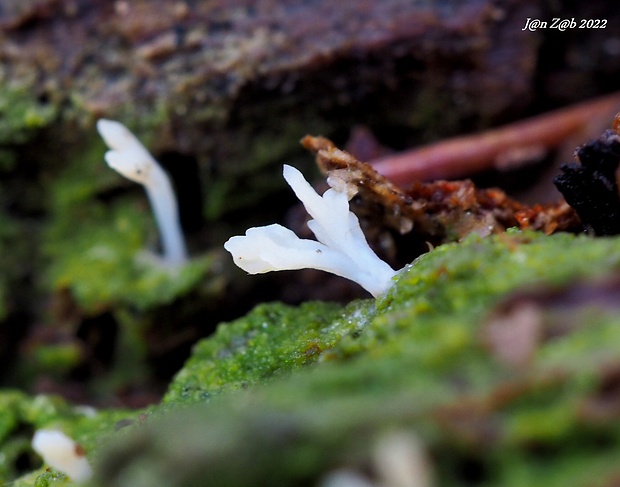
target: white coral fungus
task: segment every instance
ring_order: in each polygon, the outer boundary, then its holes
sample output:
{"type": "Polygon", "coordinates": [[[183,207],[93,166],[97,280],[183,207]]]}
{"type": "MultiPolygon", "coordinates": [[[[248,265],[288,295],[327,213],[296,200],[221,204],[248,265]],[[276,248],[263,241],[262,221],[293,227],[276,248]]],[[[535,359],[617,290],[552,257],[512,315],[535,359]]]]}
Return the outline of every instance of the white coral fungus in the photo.
{"type": "Polygon", "coordinates": [[[109,166],[127,178],[144,186],[151,204],[160,233],[165,261],[171,264],[182,264],[188,259],[184,240],[179,221],[177,200],[169,178],[167,174],[137,138],[120,122],[103,119],[97,121],[97,129],[104,140],[111,150],[106,152],[105,159],[109,166]]]}
{"type": "Polygon", "coordinates": [[[74,481],[80,483],[90,479],[93,473],[92,469],[81,447],[69,437],[59,430],[37,430],[34,435],[32,442],[33,449],[44,459],[45,463],[57,470],[67,475],[74,481]]]}
{"type": "Polygon", "coordinates": [[[232,255],[235,263],[250,274],[263,273],[278,270],[292,270],[306,268],[319,269],[355,281],[376,297],[380,295],[389,288],[396,273],[390,266],[378,258],[369,246],[361,229],[357,218],[349,209],[347,194],[333,188],[326,191],[322,196],[318,195],[298,170],[288,165],[284,165],[283,176],[313,219],[307,224],[319,241],[301,239],[290,230],[278,224],[261,227],[254,227],[247,230],[245,236],[236,236],[229,239],[224,246],[232,255]]]}

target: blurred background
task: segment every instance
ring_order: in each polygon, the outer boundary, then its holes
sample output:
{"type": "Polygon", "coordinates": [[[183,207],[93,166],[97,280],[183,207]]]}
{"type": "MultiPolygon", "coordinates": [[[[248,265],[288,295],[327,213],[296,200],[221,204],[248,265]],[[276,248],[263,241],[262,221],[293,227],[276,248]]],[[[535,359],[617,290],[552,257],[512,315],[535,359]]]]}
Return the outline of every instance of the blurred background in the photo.
{"type": "MultiPolygon", "coordinates": [[[[275,299],[294,304],[314,298],[346,302],[366,295],[350,283],[313,271],[248,277],[233,265],[222,247],[224,240],[253,226],[279,222],[304,235],[305,214],[280,176],[282,163],[294,165],[315,182],[324,185],[311,155],[298,144],[305,134],[324,135],[365,161],[457,136],[478,133],[617,91],[620,71],[620,11],[612,1],[498,0],[437,1],[223,0],[204,1],[0,0],[0,387],[16,387],[32,393],[55,392],[74,402],[96,405],[138,407],[158,401],[171,377],[182,365],[196,340],[212,333],[218,323],[240,317],[258,303],[275,299]],[[143,188],[122,178],[103,163],[105,146],[94,128],[101,116],[126,123],[171,175],[177,191],[181,219],[192,259],[175,274],[145,262],[145,255],[160,253],[157,230],[143,188]],[[562,30],[551,27],[553,19],[575,19],[578,25],[562,30]],[[525,29],[529,19],[549,22],[547,28],[525,29]],[[583,19],[606,21],[579,28],[583,19]]],[[[559,198],[550,182],[560,162],[571,162],[575,147],[600,134],[620,108],[613,104],[587,113],[576,129],[566,130],[558,118],[556,139],[527,144],[511,164],[491,164],[482,171],[466,175],[482,187],[499,186],[518,199],[532,203],[559,198]]]]}

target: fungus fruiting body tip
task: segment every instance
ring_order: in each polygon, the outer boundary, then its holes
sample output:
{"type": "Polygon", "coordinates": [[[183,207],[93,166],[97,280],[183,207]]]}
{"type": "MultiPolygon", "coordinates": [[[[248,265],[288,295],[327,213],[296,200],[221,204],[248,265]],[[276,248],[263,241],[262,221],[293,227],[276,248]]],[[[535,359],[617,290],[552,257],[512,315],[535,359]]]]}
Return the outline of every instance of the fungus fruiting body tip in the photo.
{"type": "Polygon", "coordinates": [[[291,166],[285,165],[283,169],[283,176],[313,219],[308,222],[308,226],[319,241],[301,239],[292,231],[278,224],[249,228],[244,236],[236,236],[229,239],[224,246],[232,255],[235,263],[250,274],[262,273],[279,270],[291,270],[307,268],[322,270],[355,281],[376,297],[384,293],[391,285],[396,272],[376,255],[369,246],[361,229],[357,217],[349,209],[347,194],[333,188],[329,189],[320,197],[299,171],[291,166]]]}
{"type": "Polygon", "coordinates": [[[120,122],[100,118],[97,123],[97,129],[110,150],[105,153],[105,160],[109,166],[127,178],[144,186],[151,204],[160,233],[165,262],[176,265],[184,263],[187,259],[186,247],[179,220],[177,200],[170,180],[167,174],[138,139],[120,122]]]}

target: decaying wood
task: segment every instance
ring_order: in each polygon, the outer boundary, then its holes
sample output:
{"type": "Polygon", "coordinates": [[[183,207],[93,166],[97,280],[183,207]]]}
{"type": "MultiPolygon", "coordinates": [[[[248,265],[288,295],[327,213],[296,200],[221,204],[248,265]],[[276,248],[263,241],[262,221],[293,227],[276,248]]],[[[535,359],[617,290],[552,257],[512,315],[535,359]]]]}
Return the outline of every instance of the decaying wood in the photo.
{"type": "Polygon", "coordinates": [[[615,130],[606,130],[598,139],[590,141],[577,149],[576,154],[577,162],[561,165],[561,174],[554,179],[554,183],[562,193],[569,204],[575,209],[586,228],[598,235],[609,236],[620,234],[620,196],[617,176],[620,169],[620,137],[615,130]]]}
{"type": "Polygon", "coordinates": [[[472,0],[463,3],[396,0],[374,1],[286,0],[277,2],[248,0],[182,1],[152,0],[116,1],[54,0],[20,2],[0,0],[0,86],[23,86],[41,99],[77,110],[78,120],[104,116],[157,128],[166,136],[156,138],[162,149],[192,154],[211,151],[227,156],[248,132],[291,111],[291,107],[307,106],[329,119],[342,107],[363,104],[378,93],[400,100],[390,111],[396,117],[423,104],[426,112],[454,105],[450,98],[419,97],[421,92],[460,93],[459,106],[463,112],[490,118],[509,108],[514,109],[530,96],[539,36],[518,29],[523,20],[540,12],[536,0],[472,0]],[[236,132],[233,145],[217,131],[236,132]]]}
{"type": "Polygon", "coordinates": [[[571,230],[576,231],[582,228],[575,212],[563,201],[552,205],[528,207],[510,198],[500,189],[479,189],[470,181],[436,181],[428,183],[417,181],[405,190],[398,187],[385,177],[379,174],[368,164],[362,163],[348,153],[335,147],[333,143],[325,138],[306,136],[302,141],[303,146],[316,154],[318,167],[327,175],[329,184],[348,192],[350,196],[358,196],[354,202],[354,211],[366,221],[371,221],[375,225],[392,228],[402,234],[414,232],[427,241],[435,243],[461,239],[472,233],[483,235],[502,232],[509,227],[538,230],[550,234],[558,231],[571,230]]]}

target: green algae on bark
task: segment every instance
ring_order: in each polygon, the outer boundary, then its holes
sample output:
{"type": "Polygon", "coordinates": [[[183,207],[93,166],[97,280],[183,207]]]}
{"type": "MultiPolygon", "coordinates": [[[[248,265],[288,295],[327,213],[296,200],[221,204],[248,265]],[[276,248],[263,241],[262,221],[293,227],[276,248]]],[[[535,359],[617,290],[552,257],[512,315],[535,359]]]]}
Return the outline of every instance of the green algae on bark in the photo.
{"type": "Polygon", "coordinates": [[[91,485],[111,487],[226,485],[316,485],[329,471],[343,466],[365,472],[377,468],[373,450],[384,435],[397,430],[417,438],[429,453],[439,485],[587,486],[596,475],[602,485],[620,472],[620,422],[616,392],[620,367],[620,321],[617,299],[620,239],[512,232],[487,238],[472,236],[461,243],[443,245],[424,255],[402,271],[390,292],[377,300],[361,300],[342,307],[333,304],[308,303],[296,308],[279,304],[262,304],[244,318],[222,324],[214,336],[198,343],[190,360],[172,383],[164,403],[151,409],[151,419],[123,430],[123,435],[105,450],[95,449],[97,476],[91,485]],[[510,302],[534,305],[534,331],[509,310],[523,309],[510,302]],[[507,344],[497,332],[497,326],[517,332],[507,344]],[[528,345],[520,355],[505,354],[525,338],[528,345]]]}
{"type": "MultiPolygon", "coordinates": [[[[248,109],[259,114],[243,129],[254,132],[264,126],[265,113],[270,114],[270,125],[278,117],[312,105],[315,118],[340,120],[339,127],[350,126],[345,120],[359,121],[361,113],[376,121],[388,117],[393,124],[412,126],[412,114],[425,113],[436,125],[446,119],[446,112],[467,114],[462,120],[497,116],[507,108],[517,108],[530,95],[529,84],[533,77],[539,37],[515,28],[540,8],[531,0],[512,6],[500,20],[489,13],[490,0],[479,0],[464,6],[404,2],[400,0],[343,2],[336,8],[327,0],[285,1],[274,4],[243,0],[220,3],[187,2],[180,4],[159,0],[113,6],[88,2],[79,5],[65,0],[55,5],[53,1],[5,3],[0,13],[0,57],[9,60],[3,68],[0,81],[21,86],[29,82],[31,91],[54,100],[72,121],[101,115],[120,120],[127,111],[142,120],[164,115],[177,129],[174,151],[219,152],[231,167],[246,152],[250,138],[237,131],[226,130],[227,122],[248,116],[248,109]],[[456,111],[435,105],[432,97],[416,96],[433,85],[447,101],[455,90],[462,94],[456,111]],[[216,151],[207,131],[219,131],[216,151]]],[[[428,127],[426,118],[415,126],[428,127]]]]}
{"type": "Polygon", "coordinates": [[[50,263],[46,268],[44,282],[53,292],[68,288],[78,305],[87,312],[95,312],[118,304],[131,306],[143,310],[169,303],[209,280],[217,280],[217,276],[209,275],[214,258],[204,253],[173,272],[158,263],[156,255],[149,256],[147,251],[151,241],[156,239],[156,227],[143,189],[133,183],[128,186],[136,191],[116,196],[113,191],[120,185],[127,186],[126,182],[107,166],[103,159],[105,148],[102,142],[98,139],[88,144],[89,150],[70,160],[50,184],[50,220],[45,235],[43,251],[50,263]]]}
{"type": "Polygon", "coordinates": [[[0,75],[0,170],[4,171],[12,168],[16,160],[16,152],[19,146],[25,144],[33,138],[39,130],[52,122],[57,114],[57,108],[51,103],[43,102],[32,92],[30,87],[24,85],[17,87],[2,83],[2,79],[0,75]]]}
{"type": "Polygon", "coordinates": [[[186,400],[209,396],[223,388],[230,389],[268,377],[276,371],[283,372],[314,361],[339,360],[356,355],[386,356],[408,354],[437,365],[450,356],[440,353],[443,347],[463,347],[473,344],[477,339],[471,332],[472,324],[478,325],[492,306],[509,291],[539,284],[558,285],[593,274],[600,274],[620,265],[620,246],[615,240],[593,239],[563,234],[548,237],[541,234],[512,232],[488,239],[472,236],[462,243],[444,245],[420,257],[401,272],[394,287],[376,301],[357,301],[342,309],[321,303],[309,303],[299,308],[291,308],[278,304],[262,305],[244,318],[220,326],[215,336],[199,342],[192,357],[170,386],[168,400],[186,400]],[[299,360],[305,350],[311,350],[310,358],[299,360]]]}
{"type": "MultiPolygon", "coordinates": [[[[193,313],[206,312],[214,308],[224,289],[221,262],[224,252],[205,250],[177,268],[166,266],[150,248],[156,248],[157,230],[144,189],[133,183],[128,184],[117,174],[108,168],[103,160],[104,144],[98,137],[84,141],[84,150],[56,170],[50,167],[44,169],[48,182],[45,195],[47,218],[42,224],[37,249],[41,264],[37,271],[39,290],[53,303],[35,326],[44,330],[47,341],[33,336],[28,344],[31,352],[12,367],[16,383],[26,384],[42,372],[49,376],[65,378],[78,367],[97,368],[97,376],[87,384],[92,390],[142,381],[151,366],[149,355],[154,347],[148,340],[149,335],[168,338],[175,332],[175,326],[193,313]],[[91,340],[80,333],[89,333],[89,322],[94,325],[96,336],[91,340]],[[96,344],[108,339],[107,352],[96,344]]],[[[192,332],[177,326],[179,335],[189,341],[192,332]]],[[[98,396],[108,394],[99,390],[98,396]]]]}
{"type": "Polygon", "coordinates": [[[189,261],[187,265],[174,269],[167,268],[163,262],[158,262],[155,254],[148,255],[146,244],[148,212],[128,202],[124,204],[102,205],[93,204],[88,209],[74,210],[81,213],[80,218],[84,220],[79,232],[70,237],[70,223],[65,226],[66,233],[58,226],[53,229],[52,237],[45,248],[53,258],[47,276],[52,290],[68,289],[78,305],[86,311],[92,312],[118,305],[130,305],[142,310],[165,305],[180,297],[207,280],[213,259],[205,255],[189,261]]]}
{"type": "Polygon", "coordinates": [[[304,304],[297,308],[277,303],[260,305],[246,316],[234,322],[221,324],[213,336],[196,344],[191,357],[172,383],[165,399],[167,403],[201,401],[220,394],[224,391],[249,387],[315,362],[321,357],[329,357],[325,352],[330,350],[346,335],[356,335],[364,324],[363,316],[371,306],[371,302],[357,301],[342,309],[336,304],[315,302],[304,304]]]}
{"type": "Polygon", "coordinates": [[[594,239],[564,235],[551,236],[515,232],[486,239],[471,237],[461,244],[444,245],[425,255],[402,272],[394,288],[375,304],[364,301],[362,313],[356,306],[326,311],[311,305],[296,310],[265,304],[243,319],[221,326],[227,328],[197,346],[195,355],[173,383],[168,398],[170,402],[203,399],[219,389],[249,387],[249,391],[225,394],[185,415],[173,415],[114,448],[105,456],[100,486],[130,485],[118,479],[130,479],[134,487],[153,481],[142,461],[156,462],[159,479],[171,480],[168,485],[285,485],[316,484],[330,469],[345,465],[363,470],[372,462],[371,450],[383,433],[395,428],[420,436],[430,453],[441,485],[466,485],[473,480],[463,470],[478,469],[478,485],[587,485],[596,471],[605,479],[618,472],[612,461],[620,457],[620,438],[617,420],[608,418],[609,431],[583,407],[600,399],[604,378],[601,371],[620,352],[620,322],[616,304],[592,314],[589,304],[571,313],[576,319],[572,332],[538,343],[532,356],[518,368],[503,362],[482,335],[492,310],[511,293],[536,285],[560,289],[573,283],[603,275],[620,267],[619,239],[594,239]],[[257,375],[265,375],[266,369],[249,369],[249,385],[236,378],[226,384],[226,371],[214,372],[222,349],[231,370],[248,370],[245,355],[250,336],[260,336],[251,352],[258,362],[275,348],[292,357],[304,344],[303,331],[292,331],[302,339],[282,348],[290,322],[303,324],[319,312],[333,320],[331,326],[314,325],[325,344],[331,335],[339,337],[312,359],[322,363],[310,367],[284,360],[290,374],[277,374],[264,386],[251,385],[257,375]],[[282,315],[283,326],[262,326],[270,311],[282,315]],[[190,453],[198,460],[179,473],[175,465],[190,453]],[[202,379],[204,395],[187,396],[202,379]],[[183,438],[182,444],[168,442],[175,435],[183,438]],[[544,463],[539,458],[540,448],[547,452],[544,463]],[[236,339],[243,345],[237,349],[231,346],[236,339]],[[359,324],[351,329],[350,319],[359,324]]]}
{"type": "MultiPolygon", "coordinates": [[[[195,355],[171,387],[169,403],[207,398],[183,395],[184,384],[192,386],[205,379],[204,392],[247,387],[157,421],[114,444],[103,457],[96,485],[142,487],[157,481],[172,486],[217,485],[316,485],[329,471],[343,466],[361,471],[376,468],[373,450],[384,435],[397,429],[420,439],[431,456],[439,485],[586,486],[596,477],[603,486],[620,473],[620,424],[615,393],[620,362],[620,325],[616,284],[607,286],[601,276],[617,273],[620,266],[620,240],[514,232],[486,239],[471,237],[461,244],[444,245],[425,255],[403,271],[391,292],[376,302],[363,302],[363,319],[353,334],[348,326],[357,306],[331,311],[332,327],[318,326],[324,341],[332,333],[341,335],[319,353],[318,364],[311,367],[285,360],[289,374],[275,374],[263,385],[253,385],[253,378],[266,370],[249,370],[249,384],[234,376],[232,384],[226,384],[226,372],[214,372],[221,349],[232,369],[247,369],[245,346],[231,347],[235,339],[248,346],[248,336],[263,336],[254,342],[253,356],[259,360],[275,349],[281,351],[286,327],[262,326],[271,309],[284,323],[304,322],[322,310],[312,305],[297,310],[265,304],[246,318],[224,325],[227,329],[197,346],[195,355]],[[567,313],[571,320],[558,313],[562,306],[539,303],[538,319],[543,332],[535,335],[534,349],[518,364],[505,361],[498,344],[489,343],[489,320],[506,299],[526,289],[551,290],[574,302],[573,284],[587,282],[582,298],[567,313]]],[[[284,355],[294,356],[304,340],[291,343],[284,355]]],[[[519,330],[518,320],[507,321],[509,327],[519,330]]]]}
{"type": "Polygon", "coordinates": [[[14,487],[63,485],[71,483],[67,477],[61,473],[43,468],[41,459],[33,452],[30,446],[34,430],[44,428],[58,428],[78,442],[85,450],[90,458],[90,454],[105,437],[112,434],[119,421],[127,421],[131,418],[136,418],[139,413],[120,410],[99,410],[72,405],[58,397],[45,395],[31,396],[16,390],[0,390],[0,484],[14,487]],[[29,467],[34,470],[13,482],[18,474],[22,474],[29,467]]]}

